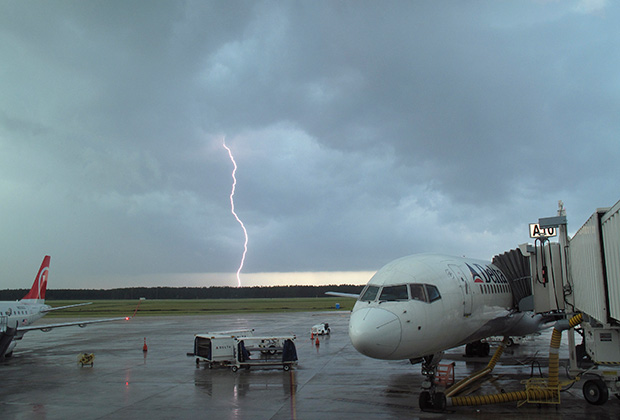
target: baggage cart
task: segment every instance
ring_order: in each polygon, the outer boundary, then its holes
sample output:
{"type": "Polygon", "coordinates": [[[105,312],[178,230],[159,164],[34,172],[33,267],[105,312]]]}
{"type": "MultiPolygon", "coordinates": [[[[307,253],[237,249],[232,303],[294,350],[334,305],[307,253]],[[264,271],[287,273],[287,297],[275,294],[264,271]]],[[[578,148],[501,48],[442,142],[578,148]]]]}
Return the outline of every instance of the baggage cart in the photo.
{"type": "Polygon", "coordinates": [[[267,336],[263,337],[236,337],[236,356],[234,361],[230,366],[232,371],[235,372],[242,367],[247,370],[253,367],[258,367],[281,366],[284,371],[290,370],[292,366],[297,364],[297,356],[295,344],[294,345],[295,336],[267,336]]]}
{"type": "Polygon", "coordinates": [[[241,367],[249,369],[253,366],[257,367],[280,366],[287,372],[297,361],[296,349],[294,344],[295,336],[264,336],[260,337],[210,334],[196,334],[194,342],[194,353],[197,365],[202,361],[207,362],[210,369],[217,366],[230,367],[234,373],[241,367]]]}

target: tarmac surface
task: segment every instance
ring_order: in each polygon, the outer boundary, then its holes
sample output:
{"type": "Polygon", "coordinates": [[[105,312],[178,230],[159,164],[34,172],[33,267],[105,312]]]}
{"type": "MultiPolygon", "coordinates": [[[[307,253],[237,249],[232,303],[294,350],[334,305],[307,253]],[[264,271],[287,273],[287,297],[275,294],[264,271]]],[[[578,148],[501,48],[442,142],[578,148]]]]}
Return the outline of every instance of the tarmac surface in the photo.
{"type": "MultiPolygon", "coordinates": [[[[417,405],[422,379],[419,365],[412,365],[407,361],[385,361],[370,359],[358,353],[351,345],[347,333],[349,312],[340,312],[221,315],[136,318],[128,322],[89,325],[84,329],[76,327],[60,328],[47,333],[36,331],[27,333],[15,349],[13,357],[0,364],[0,419],[193,419],[480,419],[601,419],[620,418],[620,400],[611,394],[608,403],[601,406],[590,405],[584,400],[581,389],[583,380],[561,394],[561,404],[525,404],[518,406],[516,402],[473,407],[449,407],[442,413],[422,412],[417,405]],[[299,364],[287,373],[280,368],[241,370],[234,373],[228,368],[209,369],[204,363],[197,367],[194,358],[186,354],[193,351],[194,334],[206,331],[254,328],[254,335],[295,335],[299,364]],[[328,321],[332,334],[320,337],[318,347],[310,338],[310,326],[328,321]],[[95,353],[94,367],[77,364],[78,353],[95,353]],[[142,352],[145,337],[149,351],[142,352]]],[[[550,332],[546,332],[530,341],[508,348],[490,378],[475,391],[474,395],[524,390],[521,381],[541,374],[546,377],[550,332]]],[[[465,358],[462,347],[447,352],[443,363],[455,361],[457,380],[486,366],[489,358],[465,358]]],[[[568,353],[565,332],[560,351],[561,366],[566,365],[568,353]]],[[[562,366],[559,380],[567,379],[562,366]]]]}

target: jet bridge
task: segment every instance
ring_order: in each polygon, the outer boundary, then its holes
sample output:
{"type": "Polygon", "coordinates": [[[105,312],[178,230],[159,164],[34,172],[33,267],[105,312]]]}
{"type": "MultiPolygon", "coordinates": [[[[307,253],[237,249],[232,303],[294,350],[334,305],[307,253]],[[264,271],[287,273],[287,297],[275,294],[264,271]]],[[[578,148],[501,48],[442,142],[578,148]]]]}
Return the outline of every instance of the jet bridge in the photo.
{"type": "Polygon", "coordinates": [[[531,302],[532,296],[531,278],[530,259],[519,249],[514,249],[494,257],[492,263],[500,269],[505,275],[508,281],[513,297],[513,306],[523,311],[531,311],[533,307],[531,302]]]}
{"type": "Polygon", "coordinates": [[[602,404],[607,401],[609,390],[620,395],[620,371],[612,368],[620,366],[620,201],[612,207],[598,209],[576,233],[572,238],[568,238],[566,216],[561,204],[557,216],[538,220],[541,228],[558,228],[560,241],[551,243],[546,237],[537,238],[534,246],[522,246],[521,248],[529,258],[531,270],[531,282],[533,309],[536,313],[548,314],[552,313],[563,314],[568,318],[577,313],[584,314],[579,331],[582,336],[582,343],[576,347],[572,328],[569,332],[570,371],[572,376],[595,375],[595,379],[585,381],[583,390],[585,399],[592,404],[602,404]]]}

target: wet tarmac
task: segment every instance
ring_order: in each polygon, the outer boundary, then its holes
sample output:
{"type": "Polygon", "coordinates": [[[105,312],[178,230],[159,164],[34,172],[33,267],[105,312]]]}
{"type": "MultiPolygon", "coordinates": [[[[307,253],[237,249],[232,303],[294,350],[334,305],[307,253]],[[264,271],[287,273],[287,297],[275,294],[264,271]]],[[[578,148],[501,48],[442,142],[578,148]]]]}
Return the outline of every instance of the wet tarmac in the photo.
{"type": "MultiPolygon", "coordinates": [[[[47,333],[30,331],[17,346],[13,357],[1,363],[0,418],[5,419],[257,419],[518,419],[607,419],[620,417],[620,400],[612,395],[604,406],[594,406],[585,402],[581,391],[582,381],[561,394],[561,404],[525,404],[519,407],[516,402],[474,407],[449,407],[442,413],[421,412],[418,406],[418,398],[422,377],[419,366],[405,361],[392,362],[370,359],[356,352],[350,343],[347,334],[349,312],[229,315],[189,317],[138,317],[127,323],[93,324],[84,329],[73,327],[57,329],[47,333]],[[194,357],[186,356],[193,348],[194,334],[209,331],[255,328],[255,335],[295,335],[299,364],[288,373],[279,368],[240,370],[234,373],[228,368],[208,369],[203,363],[197,368],[194,357]],[[310,338],[310,326],[322,322],[329,322],[333,334],[319,338],[319,347],[310,338]],[[95,353],[94,366],[81,367],[77,362],[78,353],[95,353]],[[149,351],[142,351],[145,337],[149,351]]],[[[546,373],[550,331],[529,341],[508,348],[490,379],[482,384],[473,395],[524,390],[520,381],[546,373]]],[[[447,352],[444,363],[455,361],[457,380],[484,367],[490,358],[464,358],[462,347],[447,352]]],[[[561,365],[565,365],[568,356],[565,332],[561,348],[561,365]]],[[[562,369],[560,379],[567,379],[562,369]]]]}

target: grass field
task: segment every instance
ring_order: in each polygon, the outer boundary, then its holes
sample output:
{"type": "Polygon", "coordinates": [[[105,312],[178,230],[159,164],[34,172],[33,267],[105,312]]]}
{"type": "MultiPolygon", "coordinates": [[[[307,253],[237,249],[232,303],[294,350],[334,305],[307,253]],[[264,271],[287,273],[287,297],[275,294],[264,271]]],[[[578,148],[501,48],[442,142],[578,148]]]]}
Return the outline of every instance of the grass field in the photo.
{"type": "MultiPolygon", "coordinates": [[[[180,300],[141,300],[136,316],[190,315],[248,313],[320,311],[336,310],[336,304],[340,306],[339,311],[351,311],[356,299],[332,297],[321,298],[291,298],[269,299],[224,299],[180,300]]],[[[47,317],[103,317],[132,316],[138,304],[138,300],[95,300],[91,305],[50,312],[47,317]]],[[[45,302],[54,307],[83,303],[83,301],[59,301],[49,300],[45,302]]]]}

